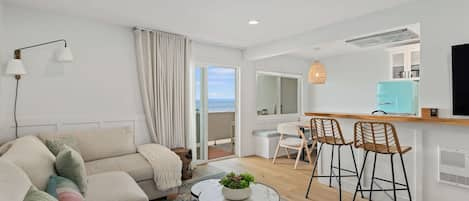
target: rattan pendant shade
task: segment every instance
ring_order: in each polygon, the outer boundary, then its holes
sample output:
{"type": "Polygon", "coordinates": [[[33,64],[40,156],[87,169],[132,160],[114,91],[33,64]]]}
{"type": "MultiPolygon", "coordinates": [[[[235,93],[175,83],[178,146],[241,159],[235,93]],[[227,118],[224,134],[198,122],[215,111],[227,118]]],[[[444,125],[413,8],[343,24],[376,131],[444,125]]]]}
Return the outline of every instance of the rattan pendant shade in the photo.
{"type": "Polygon", "coordinates": [[[325,68],[319,61],[315,61],[311,66],[309,72],[308,79],[310,83],[315,84],[324,84],[327,78],[327,76],[325,68]]]}

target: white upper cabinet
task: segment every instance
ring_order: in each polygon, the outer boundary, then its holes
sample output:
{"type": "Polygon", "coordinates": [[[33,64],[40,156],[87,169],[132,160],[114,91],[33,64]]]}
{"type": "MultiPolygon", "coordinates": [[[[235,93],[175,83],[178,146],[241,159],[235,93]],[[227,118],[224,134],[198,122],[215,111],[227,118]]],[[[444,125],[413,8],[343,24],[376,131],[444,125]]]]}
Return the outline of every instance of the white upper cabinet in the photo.
{"type": "Polygon", "coordinates": [[[390,79],[395,80],[420,80],[420,44],[413,44],[411,45],[401,46],[388,49],[390,53],[390,57],[391,65],[390,63],[391,70],[390,75],[390,79]]]}

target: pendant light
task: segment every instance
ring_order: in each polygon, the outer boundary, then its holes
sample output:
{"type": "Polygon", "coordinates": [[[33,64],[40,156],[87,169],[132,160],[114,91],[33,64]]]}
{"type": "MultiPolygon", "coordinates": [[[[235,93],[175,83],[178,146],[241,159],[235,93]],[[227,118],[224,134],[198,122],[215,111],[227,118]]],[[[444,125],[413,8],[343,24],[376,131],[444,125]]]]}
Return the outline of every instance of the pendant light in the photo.
{"type": "Polygon", "coordinates": [[[319,62],[320,61],[316,61],[311,65],[308,76],[308,81],[312,84],[324,84],[327,78],[326,70],[325,69],[324,65],[319,62]]]}

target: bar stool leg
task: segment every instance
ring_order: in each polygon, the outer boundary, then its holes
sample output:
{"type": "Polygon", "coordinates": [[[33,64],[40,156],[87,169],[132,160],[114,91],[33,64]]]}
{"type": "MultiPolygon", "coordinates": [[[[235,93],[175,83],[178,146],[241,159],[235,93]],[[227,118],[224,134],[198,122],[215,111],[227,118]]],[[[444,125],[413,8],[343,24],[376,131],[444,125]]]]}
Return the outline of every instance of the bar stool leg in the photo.
{"type": "Polygon", "coordinates": [[[340,150],[342,146],[340,144],[337,149],[338,149],[338,175],[339,179],[338,177],[339,189],[339,200],[342,201],[342,188],[341,183],[342,185],[341,176],[341,150],[340,150]]]}
{"type": "MultiPolygon", "coordinates": [[[[351,152],[354,165],[356,175],[358,179],[359,179],[358,170],[356,160],[354,154],[353,148],[351,144],[349,147],[350,147],[351,152]]],[[[361,180],[358,180],[358,184],[357,184],[360,190],[362,190],[362,187],[360,181],[361,180]]],[[[364,196],[363,191],[360,191],[362,199],[363,197],[364,199],[364,196]]]]}
{"type": "Polygon", "coordinates": [[[376,163],[377,157],[377,153],[375,152],[373,167],[372,174],[371,183],[370,187],[369,200],[372,200],[372,195],[374,182],[375,174],[376,163]]]}
{"type": "Polygon", "coordinates": [[[410,187],[408,181],[407,175],[404,163],[402,154],[400,154],[400,158],[403,170],[406,183],[407,187],[408,194],[409,198],[409,201],[412,201],[411,193],[410,191],[410,187]]]}
{"type": "Polygon", "coordinates": [[[310,190],[314,176],[314,174],[316,170],[319,156],[320,156],[322,150],[323,144],[321,144],[317,155],[314,163],[314,167],[312,171],[312,172],[308,186],[307,191],[305,197],[306,198],[308,198],[310,190]]]}
{"type": "Polygon", "coordinates": [[[391,162],[392,178],[393,191],[393,195],[394,199],[392,200],[396,201],[397,200],[396,189],[395,177],[394,168],[394,163],[393,158],[394,154],[391,154],[390,157],[391,162]]]}
{"type": "Polygon", "coordinates": [[[332,154],[331,154],[330,169],[329,183],[329,187],[332,187],[332,180],[333,166],[334,152],[335,148],[334,150],[335,146],[333,144],[332,146],[332,152],[331,150],[332,154]]]}
{"type": "MultiPolygon", "coordinates": [[[[361,180],[364,172],[364,166],[365,168],[367,158],[369,151],[367,151],[366,150],[365,155],[361,169],[358,180],[356,187],[356,189],[353,196],[353,201],[355,201],[357,192],[360,185],[361,180]]],[[[363,196],[363,192],[361,192],[362,194],[363,196]]]]}

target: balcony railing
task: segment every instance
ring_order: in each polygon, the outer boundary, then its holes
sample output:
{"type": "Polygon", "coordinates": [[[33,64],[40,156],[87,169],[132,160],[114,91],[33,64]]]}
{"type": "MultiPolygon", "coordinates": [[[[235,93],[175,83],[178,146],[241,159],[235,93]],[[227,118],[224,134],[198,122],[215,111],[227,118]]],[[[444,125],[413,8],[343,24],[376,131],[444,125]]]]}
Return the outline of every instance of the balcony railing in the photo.
{"type": "MultiPolygon", "coordinates": [[[[225,139],[234,139],[235,129],[235,112],[209,112],[208,115],[208,141],[215,141],[225,139]]],[[[200,114],[198,111],[196,117],[197,128],[199,128],[200,122],[200,114]]],[[[197,129],[197,141],[200,142],[200,129],[197,129]]]]}

